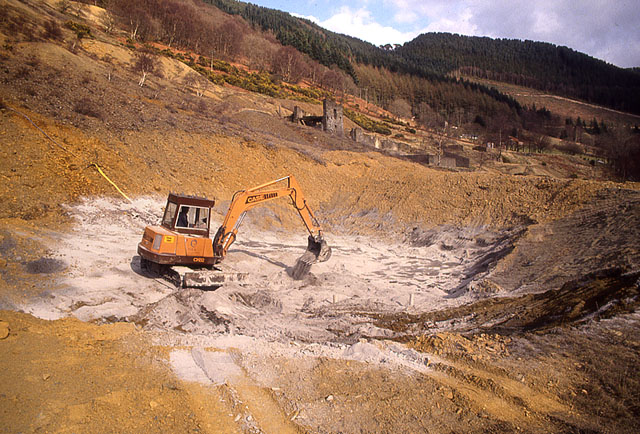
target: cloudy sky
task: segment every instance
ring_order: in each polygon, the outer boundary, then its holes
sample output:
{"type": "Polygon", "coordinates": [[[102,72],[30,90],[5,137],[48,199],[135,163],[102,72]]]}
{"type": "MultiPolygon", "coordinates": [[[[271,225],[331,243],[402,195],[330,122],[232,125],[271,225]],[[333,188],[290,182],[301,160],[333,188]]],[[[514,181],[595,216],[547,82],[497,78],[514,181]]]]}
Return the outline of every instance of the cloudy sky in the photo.
{"type": "Polygon", "coordinates": [[[244,0],[258,5],[281,10],[307,18],[332,31],[357,37],[377,45],[403,43],[424,32],[449,32],[467,35],[536,40],[567,46],[621,67],[640,66],[640,0],[334,0],[299,0],[295,1],[275,0],[244,0]]]}

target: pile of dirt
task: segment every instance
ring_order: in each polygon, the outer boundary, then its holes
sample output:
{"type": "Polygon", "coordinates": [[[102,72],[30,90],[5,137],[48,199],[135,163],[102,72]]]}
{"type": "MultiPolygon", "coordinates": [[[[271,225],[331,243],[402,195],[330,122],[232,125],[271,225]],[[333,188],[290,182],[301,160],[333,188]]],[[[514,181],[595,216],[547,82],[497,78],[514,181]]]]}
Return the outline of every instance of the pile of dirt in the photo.
{"type": "Polygon", "coordinates": [[[625,271],[619,268],[613,268],[587,274],[581,278],[566,283],[559,289],[554,289],[541,293],[512,297],[491,298],[457,307],[418,315],[402,314],[376,316],[376,326],[393,330],[398,336],[411,337],[430,331],[451,330],[466,332],[481,330],[488,333],[512,334],[553,329],[563,326],[573,327],[586,321],[600,320],[635,311],[640,303],[640,271],[625,271]]]}
{"type": "Polygon", "coordinates": [[[462,354],[474,361],[482,359],[484,354],[491,353],[495,356],[502,357],[509,355],[508,345],[512,339],[498,334],[490,335],[482,333],[466,337],[459,334],[447,332],[442,332],[431,335],[422,335],[411,341],[409,346],[425,353],[435,354],[437,356],[450,356],[453,354],[462,354]]]}
{"type": "Polygon", "coordinates": [[[523,293],[558,288],[568,281],[576,279],[595,270],[614,268],[633,270],[640,268],[640,252],[636,240],[638,236],[637,229],[640,225],[640,195],[636,192],[613,189],[600,191],[593,200],[577,211],[547,223],[530,225],[524,234],[514,245],[514,250],[489,273],[484,279],[508,292],[515,291],[523,293]]]}

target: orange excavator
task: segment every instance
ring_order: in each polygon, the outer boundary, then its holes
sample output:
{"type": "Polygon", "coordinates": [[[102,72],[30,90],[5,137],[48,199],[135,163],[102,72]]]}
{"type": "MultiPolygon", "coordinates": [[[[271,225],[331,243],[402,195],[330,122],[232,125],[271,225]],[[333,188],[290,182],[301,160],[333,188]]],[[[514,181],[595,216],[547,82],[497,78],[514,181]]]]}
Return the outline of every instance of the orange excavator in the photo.
{"type": "Polygon", "coordinates": [[[295,178],[291,175],[245,190],[240,190],[235,193],[223,222],[212,239],[210,237],[211,211],[215,201],[206,198],[181,195],[170,193],[160,226],[147,226],[138,247],[142,268],[160,274],[182,287],[196,287],[206,289],[217,288],[226,282],[242,280],[244,274],[226,272],[217,265],[226,257],[229,248],[235,240],[240,226],[249,210],[266,202],[283,197],[288,197],[302,219],[309,234],[307,250],[297,261],[291,272],[293,279],[301,279],[308,273],[312,264],[327,261],[331,255],[331,249],[324,239],[320,224],[307,204],[301,189],[295,178]]]}

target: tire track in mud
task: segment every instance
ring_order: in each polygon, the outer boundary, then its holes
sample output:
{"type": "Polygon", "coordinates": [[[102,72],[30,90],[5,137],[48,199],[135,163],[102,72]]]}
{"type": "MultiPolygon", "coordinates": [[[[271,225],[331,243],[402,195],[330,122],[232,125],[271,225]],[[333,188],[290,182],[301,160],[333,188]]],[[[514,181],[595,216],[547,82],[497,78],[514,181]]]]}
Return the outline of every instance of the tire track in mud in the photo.
{"type": "Polygon", "coordinates": [[[238,351],[232,349],[227,351],[194,347],[190,351],[180,350],[174,350],[171,355],[172,368],[180,378],[190,382],[192,388],[197,389],[198,384],[214,388],[219,398],[219,402],[215,406],[224,408],[235,425],[240,431],[248,433],[272,433],[295,434],[302,432],[294,421],[296,415],[287,415],[274,398],[273,391],[261,386],[249,376],[246,370],[242,365],[241,356],[238,351]]]}
{"type": "Polygon", "coordinates": [[[485,412],[493,419],[499,420],[510,423],[516,427],[521,426],[524,422],[541,430],[548,425],[547,414],[571,414],[570,408],[558,401],[555,396],[537,391],[522,382],[514,380],[507,375],[498,373],[494,370],[489,372],[476,365],[472,366],[439,357],[439,361],[432,364],[435,372],[427,374],[436,381],[452,389],[454,396],[453,400],[463,408],[473,410],[480,413],[485,412]]]}

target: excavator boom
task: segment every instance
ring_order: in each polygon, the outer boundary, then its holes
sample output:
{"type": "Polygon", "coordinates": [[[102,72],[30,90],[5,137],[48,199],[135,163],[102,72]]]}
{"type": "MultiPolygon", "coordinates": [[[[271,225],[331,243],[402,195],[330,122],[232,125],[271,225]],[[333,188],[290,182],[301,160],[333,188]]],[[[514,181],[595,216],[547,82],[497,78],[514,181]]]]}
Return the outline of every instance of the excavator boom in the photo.
{"type": "Polygon", "coordinates": [[[299,279],[305,276],[311,264],[328,260],[331,254],[331,249],[323,238],[322,230],[320,225],[312,211],[309,207],[297,181],[292,175],[284,177],[249,189],[237,191],[234,195],[224,220],[214,238],[213,245],[214,255],[220,260],[224,259],[229,248],[233,243],[247,211],[266,202],[283,197],[289,197],[292,204],[298,212],[309,234],[307,251],[298,261],[292,272],[294,278],[299,279]],[[286,181],[286,186],[282,185],[286,181]]]}

